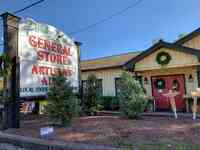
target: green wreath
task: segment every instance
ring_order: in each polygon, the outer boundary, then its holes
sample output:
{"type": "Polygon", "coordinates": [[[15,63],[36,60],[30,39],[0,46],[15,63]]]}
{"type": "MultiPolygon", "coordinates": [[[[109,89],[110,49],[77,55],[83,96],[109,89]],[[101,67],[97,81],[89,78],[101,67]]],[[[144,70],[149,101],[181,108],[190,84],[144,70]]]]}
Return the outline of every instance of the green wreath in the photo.
{"type": "Polygon", "coordinates": [[[165,85],[165,80],[161,79],[156,79],[154,83],[156,88],[159,89],[164,89],[166,84],[165,85]]]}
{"type": "Polygon", "coordinates": [[[156,59],[157,63],[161,65],[162,66],[169,64],[170,60],[171,60],[171,56],[166,52],[162,51],[163,52],[159,52],[157,55],[156,59]]]}

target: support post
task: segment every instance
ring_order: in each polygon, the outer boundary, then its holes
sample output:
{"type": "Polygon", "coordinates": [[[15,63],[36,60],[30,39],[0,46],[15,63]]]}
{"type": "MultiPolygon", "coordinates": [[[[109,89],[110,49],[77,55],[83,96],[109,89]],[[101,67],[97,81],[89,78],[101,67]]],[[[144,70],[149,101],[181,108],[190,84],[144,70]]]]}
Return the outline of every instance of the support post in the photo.
{"type": "Polygon", "coordinates": [[[4,129],[11,128],[19,128],[20,124],[20,102],[19,89],[20,85],[19,74],[20,70],[18,52],[18,27],[20,19],[20,18],[9,13],[5,13],[0,16],[3,18],[3,22],[4,46],[4,53],[8,54],[11,57],[12,61],[11,75],[5,78],[8,80],[4,79],[4,88],[7,92],[7,97],[9,97],[9,101],[6,102],[4,106],[4,110],[3,114],[4,114],[3,120],[4,124],[4,129]]]}
{"type": "Polygon", "coordinates": [[[83,95],[82,90],[82,82],[81,75],[81,71],[80,60],[81,62],[80,58],[81,52],[80,51],[80,47],[82,44],[83,43],[79,42],[76,41],[75,43],[77,48],[78,54],[78,77],[79,83],[79,87],[78,91],[79,89],[78,93],[79,91],[78,95],[81,100],[81,104],[82,103],[82,99],[83,95]]]}
{"type": "Polygon", "coordinates": [[[193,120],[196,120],[197,106],[197,96],[196,96],[194,97],[193,98],[193,109],[192,107],[193,111],[193,120]]]}

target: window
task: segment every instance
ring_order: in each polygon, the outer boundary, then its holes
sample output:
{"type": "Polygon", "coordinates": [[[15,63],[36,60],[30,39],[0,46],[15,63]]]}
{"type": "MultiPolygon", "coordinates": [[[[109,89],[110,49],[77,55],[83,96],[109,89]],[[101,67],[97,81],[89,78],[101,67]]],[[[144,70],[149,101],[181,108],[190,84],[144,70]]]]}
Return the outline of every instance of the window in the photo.
{"type": "Polygon", "coordinates": [[[179,82],[176,78],[174,81],[173,79],[172,86],[172,90],[175,91],[179,91],[179,86],[180,88],[179,82]]]}
{"type": "Polygon", "coordinates": [[[119,96],[120,90],[119,85],[120,87],[120,84],[121,78],[115,78],[115,95],[118,96],[119,96]]]}
{"type": "Polygon", "coordinates": [[[165,89],[166,87],[165,80],[161,78],[157,79],[156,79],[154,83],[155,87],[158,89],[165,89]]]}
{"type": "MultiPolygon", "coordinates": [[[[103,94],[103,88],[102,83],[102,79],[97,79],[96,83],[97,93],[98,96],[102,96],[103,94]]],[[[87,89],[88,84],[87,80],[83,80],[82,83],[82,90],[83,94],[85,94],[87,89]]]]}
{"type": "Polygon", "coordinates": [[[97,92],[98,96],[102,96],[103,94],[102,80],[103,79],[98,79],[96,85],[97,83],[97,92]]]}

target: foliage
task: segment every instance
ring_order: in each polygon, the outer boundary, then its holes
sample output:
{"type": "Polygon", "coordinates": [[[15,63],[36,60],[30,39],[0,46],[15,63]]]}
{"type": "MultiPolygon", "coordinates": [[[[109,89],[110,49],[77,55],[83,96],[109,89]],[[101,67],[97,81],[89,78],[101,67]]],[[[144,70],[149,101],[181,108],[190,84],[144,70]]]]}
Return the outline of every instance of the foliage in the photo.
{"type": "Polygon", "coordinates": [[[4,55],[3,53],[0,57],[0,75],[1,77],[5,77],[9,75],[11,72],[11,64],[12,62],[10,57],[8,56],[10,55],[8,55],[4,53],[4,55]]]}
{"type": "Polygon", "coordinates": [[[186,34],[188,33],[182,33],[178,35],[178,40],[188,35],[186,34]]]}
{"type": "MultiPolygon", "coordinates": [[[[0,54],[0,77],[2,77],[4,81],[4,83],[6,83],[10,74],[11,74],[12,65],[12,61],[9,55],[5,53],[4,52],[1,56],[0,54]]],[[[7,89],[4,87],[4,88],[1,92],[1,102],[9,101],[9,99],[7,95],[7,89]]],[[[2,85],[4,86],[6,85],[2,85]]]]}
{"type": "Polygon", "coordinates": [[[112,110],[110,111],[114,110],[118,110],[119,108],[119,101],[118,97],[112,96],[104,96],[100,97],[100,99],[98,100],[98,104],[102,105],[104,110],[112,110]]]}
{"type": "Polygon", "coordinates": [[[70,124],[72,118],[78,115],[78,113],[80,109],[79,105],[79,101],[77,97],[75,96],[74,92],[74,88],[72,87],[70,82],[66,80],[66,78],[62,75],[61,74],[52,78],[52,84],[49,89],[48,96],[47,101],[48,99],[48,105],[47,103],[46,110],[47,114],[51,120],[61,123],[62,126],[65,126],[70,124]]]}
{"type": "Polygon", "coordinates": [[[149,112],[153,112],[154,110],[154,100],[152,98],[148,98],[148,99],[145,110],[149,112]]]}
{"type": "Polygon", "coordinates": [[[98,90],[97,79],[95,75],[91,74],[92,75],[89,75],[87,79],[87,83],[85,89],[85,91],[83,97],[83,111],[88,115],[96,115],[102,108],[103,107],[97,104],[97,100],[98,100],[100,96],[99,97],[98,90]]]}
{"type": "Polygon", "coordinates": [[[120,87],[119,85],[120,91],[119,95],[120,103],[120,108],[121,112],[129,118],[135,118],[139,117],[139,114],[143,112],[146,106],[147,102],[147,100],[143,89],[140,84],[137,80],[133,79],[132,74],[127,72],[123,72],[121,76],[120,87]]]}

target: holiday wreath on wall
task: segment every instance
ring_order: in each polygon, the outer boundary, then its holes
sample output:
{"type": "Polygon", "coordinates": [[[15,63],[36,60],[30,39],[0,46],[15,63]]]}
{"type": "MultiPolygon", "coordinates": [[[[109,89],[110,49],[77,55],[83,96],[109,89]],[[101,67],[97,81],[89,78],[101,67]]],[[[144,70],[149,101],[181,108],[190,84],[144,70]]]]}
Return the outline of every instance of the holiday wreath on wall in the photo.
{"type": "Polygon", "coordinates": [[[162,51],[158,53],[156,57],[156,60],[159,65],[163,66],[169,64],[169,63],[171,59],[171,55],[170,57],[169,53],[162,51]]]}

